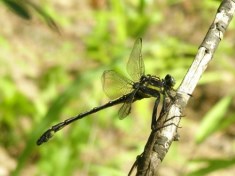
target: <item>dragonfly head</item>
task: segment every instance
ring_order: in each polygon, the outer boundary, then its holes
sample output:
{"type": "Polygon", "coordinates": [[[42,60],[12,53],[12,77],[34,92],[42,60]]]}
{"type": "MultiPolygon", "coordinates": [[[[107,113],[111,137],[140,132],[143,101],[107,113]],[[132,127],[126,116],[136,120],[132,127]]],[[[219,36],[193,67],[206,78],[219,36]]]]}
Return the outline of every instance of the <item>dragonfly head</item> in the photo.
{"type": "Polygon", "coordinates": [[[175,83],[175,80],[171,75],[167,74],[164,79],[164,86],[169,89],[173,87],[174,87],[175,83]]]}

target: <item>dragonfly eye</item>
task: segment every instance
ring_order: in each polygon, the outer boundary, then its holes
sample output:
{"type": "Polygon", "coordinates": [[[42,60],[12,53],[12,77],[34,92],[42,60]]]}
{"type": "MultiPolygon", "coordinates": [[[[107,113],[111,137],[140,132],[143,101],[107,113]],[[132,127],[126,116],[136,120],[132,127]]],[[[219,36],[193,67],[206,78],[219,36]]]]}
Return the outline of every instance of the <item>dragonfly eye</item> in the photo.
{"type": "Polygon", "coordinates": [[[165,77],[165,85],[169,87],[173,87],[175,84],[175,80],[171,75],[167,74],[165,77]]]}

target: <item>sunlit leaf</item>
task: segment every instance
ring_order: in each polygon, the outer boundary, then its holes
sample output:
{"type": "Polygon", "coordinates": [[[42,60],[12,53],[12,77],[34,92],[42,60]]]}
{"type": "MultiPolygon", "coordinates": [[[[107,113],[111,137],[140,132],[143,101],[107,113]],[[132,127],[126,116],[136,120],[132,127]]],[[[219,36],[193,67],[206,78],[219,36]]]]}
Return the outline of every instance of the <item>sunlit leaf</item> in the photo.
{"type": "Polygon", "coordinates": [[[207,175],[213,172],[223,169],[225,169],[234,165],[235,165],[235,158],[227,159],[221,158],[223,159],[201,159],[193,160],[193,162],[195,162],[203,166],[198,169],[186,175],[189,176],[202,176],[207,175]]]}
{"type": "Polygon", "coordinates": [[[224,117],[224,116],[227,111],[229,105],[232,99],[232,97],[230,96],[226,96],[228,97],[225,97],[221,100],[207,113],[203,119],[199,128],[198,127],[198,132],[196,136],[196,142],[199,143],[203,142],[207,137],[220,128],[220,126],[221,122],[224,117]]]}

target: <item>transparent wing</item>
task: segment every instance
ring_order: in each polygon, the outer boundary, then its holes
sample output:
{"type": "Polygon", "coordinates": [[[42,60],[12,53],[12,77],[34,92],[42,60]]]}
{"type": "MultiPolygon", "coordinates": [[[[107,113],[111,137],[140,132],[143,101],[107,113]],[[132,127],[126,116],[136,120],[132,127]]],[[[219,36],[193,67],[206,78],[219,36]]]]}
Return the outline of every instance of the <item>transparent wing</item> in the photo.
{"type": "Polygon", "coordinates": [[[112,70],[107,70],[106,72],[105,70],[102,76],[102,83],[103,89],[105,93],[109,98],[114,99],[122,96],[129,93],[134,90],[133,89],[132,86],[133,82],[127,78],[123,76],[122,76],[116,72],[112,70]]]}
{"type": "Polygon", "coordinates": [[[142,39],[140,38],[135,41],[135,42],[131,53],[127,64],[127,68],[126,68],[128,73],[133,80],[133,81],[137,82],[139,81],[141,76],[144,75],[145,69],[144,63],[142,57],[142,39]]]}
{"type": "Polygon", "coordinates": [[[131,93],[128,95],[130,97],[128,98],[127,99],[121,107],[118,112],[119,118],[121,120],[128,116],[130,114],[131,110],[131,105],[133,102],[136,94],[138,90],[137,88],[136,90],[131,93]]]}
{"type": "Polygon", "coordinates": [[[128,116],[130,114],[131,110],[131,102],[125,102],[121,107],[118,112],[119,119],[121,120],[128,116]]]}

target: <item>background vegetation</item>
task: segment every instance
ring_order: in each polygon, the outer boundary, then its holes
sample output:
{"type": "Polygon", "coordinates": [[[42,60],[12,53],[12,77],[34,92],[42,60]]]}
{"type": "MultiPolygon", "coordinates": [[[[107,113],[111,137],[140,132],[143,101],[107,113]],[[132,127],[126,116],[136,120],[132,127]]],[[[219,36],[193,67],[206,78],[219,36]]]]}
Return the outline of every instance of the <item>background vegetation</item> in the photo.
{"type": "MultiPolygon", "coordinates": [[[[183,78],[193,60],[198,48],[212,21],[220,2],[215,0],[193,1],[184,0],[152,1],[143,0],[135,1],[96,0],[82,1],[43,0],[36,4],[30,1],[2,0],[0,11],[1,26],[0,31],[0,156],[0,175],[55,175],[59,176],[70,175],[126,175],[138,154],[142,152],[150,130],[151,113],[153,100],[145,100],[135,103],[131,115],[123,121],[118,120],[117,115],[118,108],[111,108],[82,120],[57,133],[51,141],[38,147],[36,143],[37,138],[51,125],[81,112],[102,104],[110,100],[103,94],[100,78],[104,70],[115,69],[126,75],[125,65],[135,40],[139,37],[143,37],[143,56],[146,68],[146,73],[154,74],[163,77],[168,73],[174,76],[177,81],[176,88],[183,78]]],[[[234,109],[235,105],[234,96],[235,68],[234,56],[235,36],[234,29],[235,23],[233,20],[213,59],[196,90],[185,112],[186,117],[182,119],[179,133],[181,137],[180,141],[173,144],[159,171],[160,175],[208,175],[212,176],[221,175],[232,175],[235,171],[235,128],[233,124],[235,119],[234,109]]]]}

